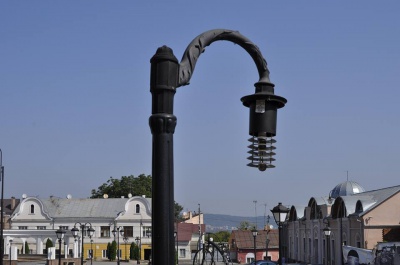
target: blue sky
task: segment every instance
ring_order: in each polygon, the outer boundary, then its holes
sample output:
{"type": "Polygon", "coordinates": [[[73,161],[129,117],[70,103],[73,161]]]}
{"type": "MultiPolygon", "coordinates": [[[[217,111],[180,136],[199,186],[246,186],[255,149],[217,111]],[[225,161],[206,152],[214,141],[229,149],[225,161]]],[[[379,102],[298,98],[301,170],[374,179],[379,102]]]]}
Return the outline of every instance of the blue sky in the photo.
{"type": "Polygon", "coordinates": [[[69,194],[76,198],[85,198],[111,176],[118,178],[124,175],[151,174],[151,134],[148,122],[151,112],[151,95],[149,90],[150,60],[159,46],[168,45],[180,61],[187,46],[196,36],[208,30],[220,28],[236,30],[257,44],[267,61],[276,94],[287,98],[288,104],[278,112],[278,120],[276,168],[263,172],[247,167],[248,111],[240,102],[241,97],[254,93],[254,83],[258,81],[258,73],[249,55],[237,45],[224,41],[214,42],[200,57],[189,86],[179,88],[175,96],[174,112],[178,120],[174,137],[175,149],[175,199],[187,210],[196,211],[199,203],[203,212],[250,216],[267,214],[279,202],[288,205],[306,205],[311,197],[325,196],[337,184],[347,179],[355,181],[368,190],[398,185],[400,148],[398,137],[400,133],[398,100],[400,68],[400,1],[124,1],[87,0],[83,1],[1,1],[0,7],[0,142],[6,174],[5,197],[27,195],[45,198],[51,195],[64,197],[69,194]]]}

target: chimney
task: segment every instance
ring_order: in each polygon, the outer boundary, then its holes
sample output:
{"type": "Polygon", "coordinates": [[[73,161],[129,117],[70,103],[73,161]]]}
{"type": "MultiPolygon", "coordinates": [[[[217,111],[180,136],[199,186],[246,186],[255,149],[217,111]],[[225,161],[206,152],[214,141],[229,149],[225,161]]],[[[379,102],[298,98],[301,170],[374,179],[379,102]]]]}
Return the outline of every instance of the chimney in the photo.
{"type": "Polygon", "coordinates": [[[14,210],[15,209],[16,201],[15,197],[11,197],[11,210],[14,210]]]}

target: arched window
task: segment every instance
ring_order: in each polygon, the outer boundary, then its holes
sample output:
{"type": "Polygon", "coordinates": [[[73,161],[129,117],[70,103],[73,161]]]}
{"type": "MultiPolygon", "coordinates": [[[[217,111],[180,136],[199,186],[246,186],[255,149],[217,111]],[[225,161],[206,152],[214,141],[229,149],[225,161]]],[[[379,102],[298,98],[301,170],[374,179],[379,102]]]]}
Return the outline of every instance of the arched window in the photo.
{"type": "Polygon", "coordinates": [[[136,208],[135,213],[140,213],[140,205],[138,204],[136,204],[136,208]]]}
{"type": "Polygon", "coordinates": [[[34,214],[34,206],[32,203],[30,206],[30,214],[34,214]]]}

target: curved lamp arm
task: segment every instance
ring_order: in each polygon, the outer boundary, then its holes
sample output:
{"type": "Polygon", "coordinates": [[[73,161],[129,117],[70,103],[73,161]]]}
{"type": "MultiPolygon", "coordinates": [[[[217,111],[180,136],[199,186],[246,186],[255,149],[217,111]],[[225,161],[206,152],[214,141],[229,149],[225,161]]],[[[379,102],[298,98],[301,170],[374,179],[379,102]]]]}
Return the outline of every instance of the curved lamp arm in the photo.
{"type": "Polygon", "coordinates": [[[179,70],[179,82],[178,87],[188,85],[194,71],[195,66],[200,55],[205,51],[205,47],[216,41],[223,40],[231,41],[240,46],[248,52],[253,59],[257,67],[260,79],[259,82],[267,83],[271,83],[269,77],[269,72],[266,61],[263,57],[258,47],[247,38],[236,31],[224,29],[213,29],[205,32],[196,37],[188,46],[185,51],[181,60],[179,70]]]}

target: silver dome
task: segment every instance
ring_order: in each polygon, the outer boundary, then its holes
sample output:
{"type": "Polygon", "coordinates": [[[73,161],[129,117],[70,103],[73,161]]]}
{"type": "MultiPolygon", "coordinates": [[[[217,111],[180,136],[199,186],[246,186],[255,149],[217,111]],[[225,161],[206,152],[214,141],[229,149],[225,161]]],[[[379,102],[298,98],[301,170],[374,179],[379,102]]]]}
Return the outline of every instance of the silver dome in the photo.
{"type": "Polygon", "coordinates": [[[357,183],[353,181],[347,181],[337,185],[330,193],[330,197],[332,198],[336,198],[340,196],[346,196],[353,195],[358,193],[365,192],[365,189],[357,183]]]}

